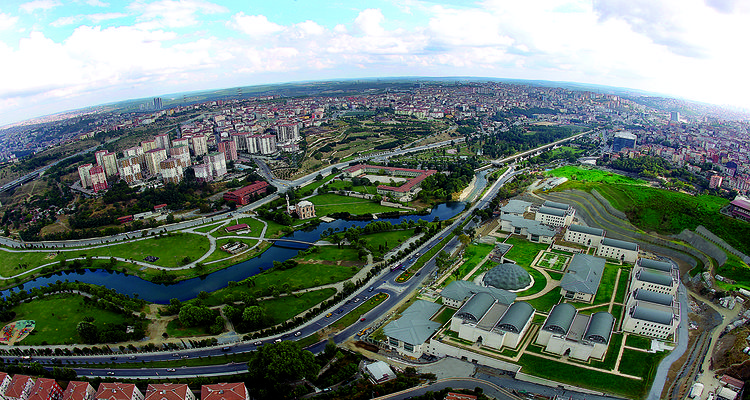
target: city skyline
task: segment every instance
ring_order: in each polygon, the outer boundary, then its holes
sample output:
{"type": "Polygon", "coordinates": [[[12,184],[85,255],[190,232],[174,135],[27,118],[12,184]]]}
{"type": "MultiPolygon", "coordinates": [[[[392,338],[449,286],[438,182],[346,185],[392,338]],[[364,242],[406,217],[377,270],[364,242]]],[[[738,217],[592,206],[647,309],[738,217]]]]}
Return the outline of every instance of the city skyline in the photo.
{"type": "Polygon", "coordinates": [[[455,1],[370,1],[365,4],[331,3],[321,1],[233,2],[211,2],[203,0],[114,1],[90,0],[62,2],[58,0],[11,1],[0,6],[0,54],[6,62],[0,67],[0,125],[67,110],[137,98],[157,97],[172,93],[295,81],[413,76],[464,76],[557,81],[625,87],[711,103],[750,108],[744,92],[750,88],[750,81],[742,78],[745,56],[733,43],[750,33],[750,8],[732,0],[648,1],[547,1],[531,5],[515,2],[486,1],[467,4],[455,1]]]}

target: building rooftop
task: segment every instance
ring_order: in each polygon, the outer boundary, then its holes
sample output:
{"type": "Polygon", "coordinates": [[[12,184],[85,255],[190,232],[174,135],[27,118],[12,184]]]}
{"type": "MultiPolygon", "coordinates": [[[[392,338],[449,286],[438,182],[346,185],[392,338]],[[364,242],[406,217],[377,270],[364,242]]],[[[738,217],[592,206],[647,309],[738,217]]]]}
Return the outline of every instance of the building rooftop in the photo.
{"type": "Polygon", "coordinates": [[[504,213],[518,214],[522,214],[530,207],[532,203],[520,200],[515,199],[511,199],[506,205],[499,209],[504,213]]]}
{"type": "Polygon", "coordinates": [[[474,322],[478,322],[486,313],[495,302],[495,298],[487,292],[479,292],[473,296],[457,311],[456,315],[464,319],[472,320],[474,322]]]}
{"type": "Polygon", "coordinates": [[[603,229],[595,228],[581,225],[571,224],[568,228],[568,230],[581,233],[598,236],[604,236],[605,233],[603,229]]]}
{"type": "Polygon", "coordinates": [[[672,305],[674,301],[674,297],[670,295],[651,291],[647,290],[640,288],[642,289],[636,289],[634,293],[634,298],[637,300],[668,306],[672,305]]]}
{"type": "Polygon", "coordinates": [[[596,294],[605,268],[605,260],[594,256],[579,253],[574,255],[569,264],[567,270],[560,283],[560,287],[570,292],[593,294],[592,295],[596,294]]]}
{"type": "Polygon", "coordinates": [[[588,340],[599,343],[608,343],[613,329],[615,320],[611,313],[604,311],[600,311],[592,315],[584,337],[588,340]]]}
{"type": "Polygon", "coordinates": [[[659,261],[651,259],[645,258],[639,258],[639,263],[641,267],[653,269],[665,272],[671,272],[673,265],[669,262],[659,261]]]}
{"type": "Polygon", "coordinates": [[[421,345],[433,335],[440,327],[440,323],[429,320],[442,306],[438,304],[423,300],[417,300],[414,304],[405,310],[400,318],[387,324],[383,329],[383,333],[387,336],[412,345],[421,345]]]}
{"type": "Polygon", "coordinates": [[[520,228],[526,228],[528,232],[533,235],[540,236],[554,236],[556,233],[556,231],[544,225],[537,221],[523,218],[524,217],[512,214],[507,214],[502,216],[502,220],[509,221],[513,227],[520,228]]]}
{"type": "Polygon", "coordinates": [[[539,213],[557,216],[558,217],[563,217],[566,215],[566,211],[556,208],[552,208],[544,206],[543,206],[538,209],[539,213]]]}
{"type": "Polygon", "coordinates": [[[577,313],[577,309],[569,303],[560,303],[553,307],[553,308],[545,322],[542,329],[558,334],[567,334],[572,323],[577,313]]]}
{"type": "Polygon", "coordinates": [[[671,276],[660,273],[652,272],[646,269],[642,269],[636,273],[636,277],[638,280],[655,284],[666,286],[672,286],[674,282],[671,276]]]}
{"type": "Polygon", "coordinates": [[[13,376],[13,377],[9,386],[4,393],[5,397],[19,398],[22,397],[23,393],[28,381],[32,380],[33,381],[31,377],[24,375],[17,374],[13,376]]]}
{"type": "Polygon", "coordinates": [[[458,301],[463,301],[472,296],[473,294],[481,292],[486,292],[493,296],[498,302],[505,304],[511,304],[517,296],[516,294],[505,290],[492,287],[487,287],[481,286],[469,281],[459,280],[461,281],[453,281],[442,290],[441,296],[458,301]]]}
{"type": "Polygon", "coordinates": [[[543,204],[543,207],[545,207],[557,209],[561,210],[566,211],[570,208],[570,205],[563,203],[546,200],[543,204]]]}
{"type": "Polygon", "coordinates": [[[638,251],[638,246],[636,243],[619,240],[608,238],[604,238],[601,240],[601,244],[606,246],[619,248],[621,249],[634,251],[638,251]]]}
{"type": "Polygon", "coordinates": [[[247,397],[247,391],[244,383],[221,383],[209,385],[203,385],[201,389],[201,400],[245,400],[247,397]]]}
{"type": "Polygon", "coordinates": [[[100,384],[95,396],[96,399],[115,400],[131,400],[133,396],[134,391],[139,389],[133,384],[114,382],[105,382],[100,384]]]}
{"type": "Polygon", "coordinates": [[[185,400],[187,396],[187,392],[190,390],[187,384],[164,383],[162,384],[149,384],[146,391],[145,400],[185,400]]]}
{"type": "Polygon", "coordinates": [[[70,381],[67,386],[62,398],[64,400],[84,400],[87,398],[87,394],[90,390],[94,390],[88,382],[76,381],[70,381]]]}
{"type": "Polygon", "coordinates": [[[519,301],[513,303],[498,322],[497,326],[499,329],[514,333],[520,333],[531,317],[534,313],[534,308],[528,303],[524,301],[519,301]]]}
{"type": "Polygon", "coordinates": [[[642,320],[665,325],[671,325],[674,317],[674,314],[663,307],[656,305],[651,305],[640,302],[631,308],[630,313],[631,317],[642,320]]]}
{"type": "Polygon", "coordinates": [[[486,272],[483,278],[483,284],[487,286],[491,286],[496,288],[508,290],[517,290],[527,287],[531,282],[531,277],[527,271],[522,267],[516,264],[508,263],[504,263],[496,266],[486,272]]]}

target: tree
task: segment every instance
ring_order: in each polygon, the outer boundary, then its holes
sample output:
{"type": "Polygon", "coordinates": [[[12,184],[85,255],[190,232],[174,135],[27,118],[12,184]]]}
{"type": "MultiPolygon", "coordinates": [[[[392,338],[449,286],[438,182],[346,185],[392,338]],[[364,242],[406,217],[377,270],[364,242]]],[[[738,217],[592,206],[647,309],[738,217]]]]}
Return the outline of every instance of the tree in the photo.
{"type": "Polygon", "coordinates": [[[249,378],[245,381],[252,384],[251,390],[256,397],[263,398],[281,397],[289,392],[287,383],[304,378],[312,379],[316,377],[320,367],[316,363],[312,353],[301,348],[297,342],[291,341],[281,341],[283,342],[267,344],[251,354],[248,364],[249,378]]]}
{"type": "Polygon", "coordinates": [[[266,313],[264,308],[260,306],[249,306],[251,307],[246,307],[242,314],[243,321],[247,324],[250,329],[257,329],[263,327],[267,324],[269,318],[266,313]]]}
{"type": "Polygon", "coordinates": [[[213,322],[216,314],[216,312],[205,306],[198,306],[191,304],[181,306],[178,316],[181,323],[185,326],[206,326],[213,322]]]}
{"type": "Polygon", "coordinates": [[[86,321],[82,321],[78,323],[76,329],[83,342],[91,344],[96,343],[98,338],[98,333],[96,325],[94,323],[86,321]]]}

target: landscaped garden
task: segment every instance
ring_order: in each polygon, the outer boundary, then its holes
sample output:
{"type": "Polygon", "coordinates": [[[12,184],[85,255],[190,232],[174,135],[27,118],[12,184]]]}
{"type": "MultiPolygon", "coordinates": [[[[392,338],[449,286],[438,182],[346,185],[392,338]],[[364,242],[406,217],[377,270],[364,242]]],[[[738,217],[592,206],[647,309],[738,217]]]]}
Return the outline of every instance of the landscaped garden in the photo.
{"type": "Polygon", "coordinates": [[[540,267],[562,271],[568,261],[571,257],[564,255],[550,252],[546,252],[539,260],[536,265],[540,267]]]}
{"type": "Polygon", "coordinates": [[[319,194],[308,199],[315,205],[316,213],[319,217],[331,214],[343,212],[347,212],[353,215],[371,214],[384,212],[399,211],[399,209],[391,207],[383,206],[376,202],[370,200],[333,194],[319,194]]]}
{"type": "Polygon", "coordinates": [[[518,264],[524,266],[530,266],[533,261],[540,251],[545,250],[550,246],[545,244],[533,243],[528,241],[524,238],[519,236],[513,235],[504,242],[513,246],[508,252],[505,257],[514,261],[518,264]]]}

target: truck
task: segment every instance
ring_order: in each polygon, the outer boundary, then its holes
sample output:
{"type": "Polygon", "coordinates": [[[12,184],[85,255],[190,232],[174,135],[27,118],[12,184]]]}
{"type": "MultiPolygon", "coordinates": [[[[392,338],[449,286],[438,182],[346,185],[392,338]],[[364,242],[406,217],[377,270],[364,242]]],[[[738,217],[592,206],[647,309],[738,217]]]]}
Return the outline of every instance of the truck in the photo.
{"type": "Polygon", "coordinates": [[[703,392],[704,386],[702,383],[695,383],[691,388],[689,395],[690,399],[696,398],[700,398],[703,392]]]}

